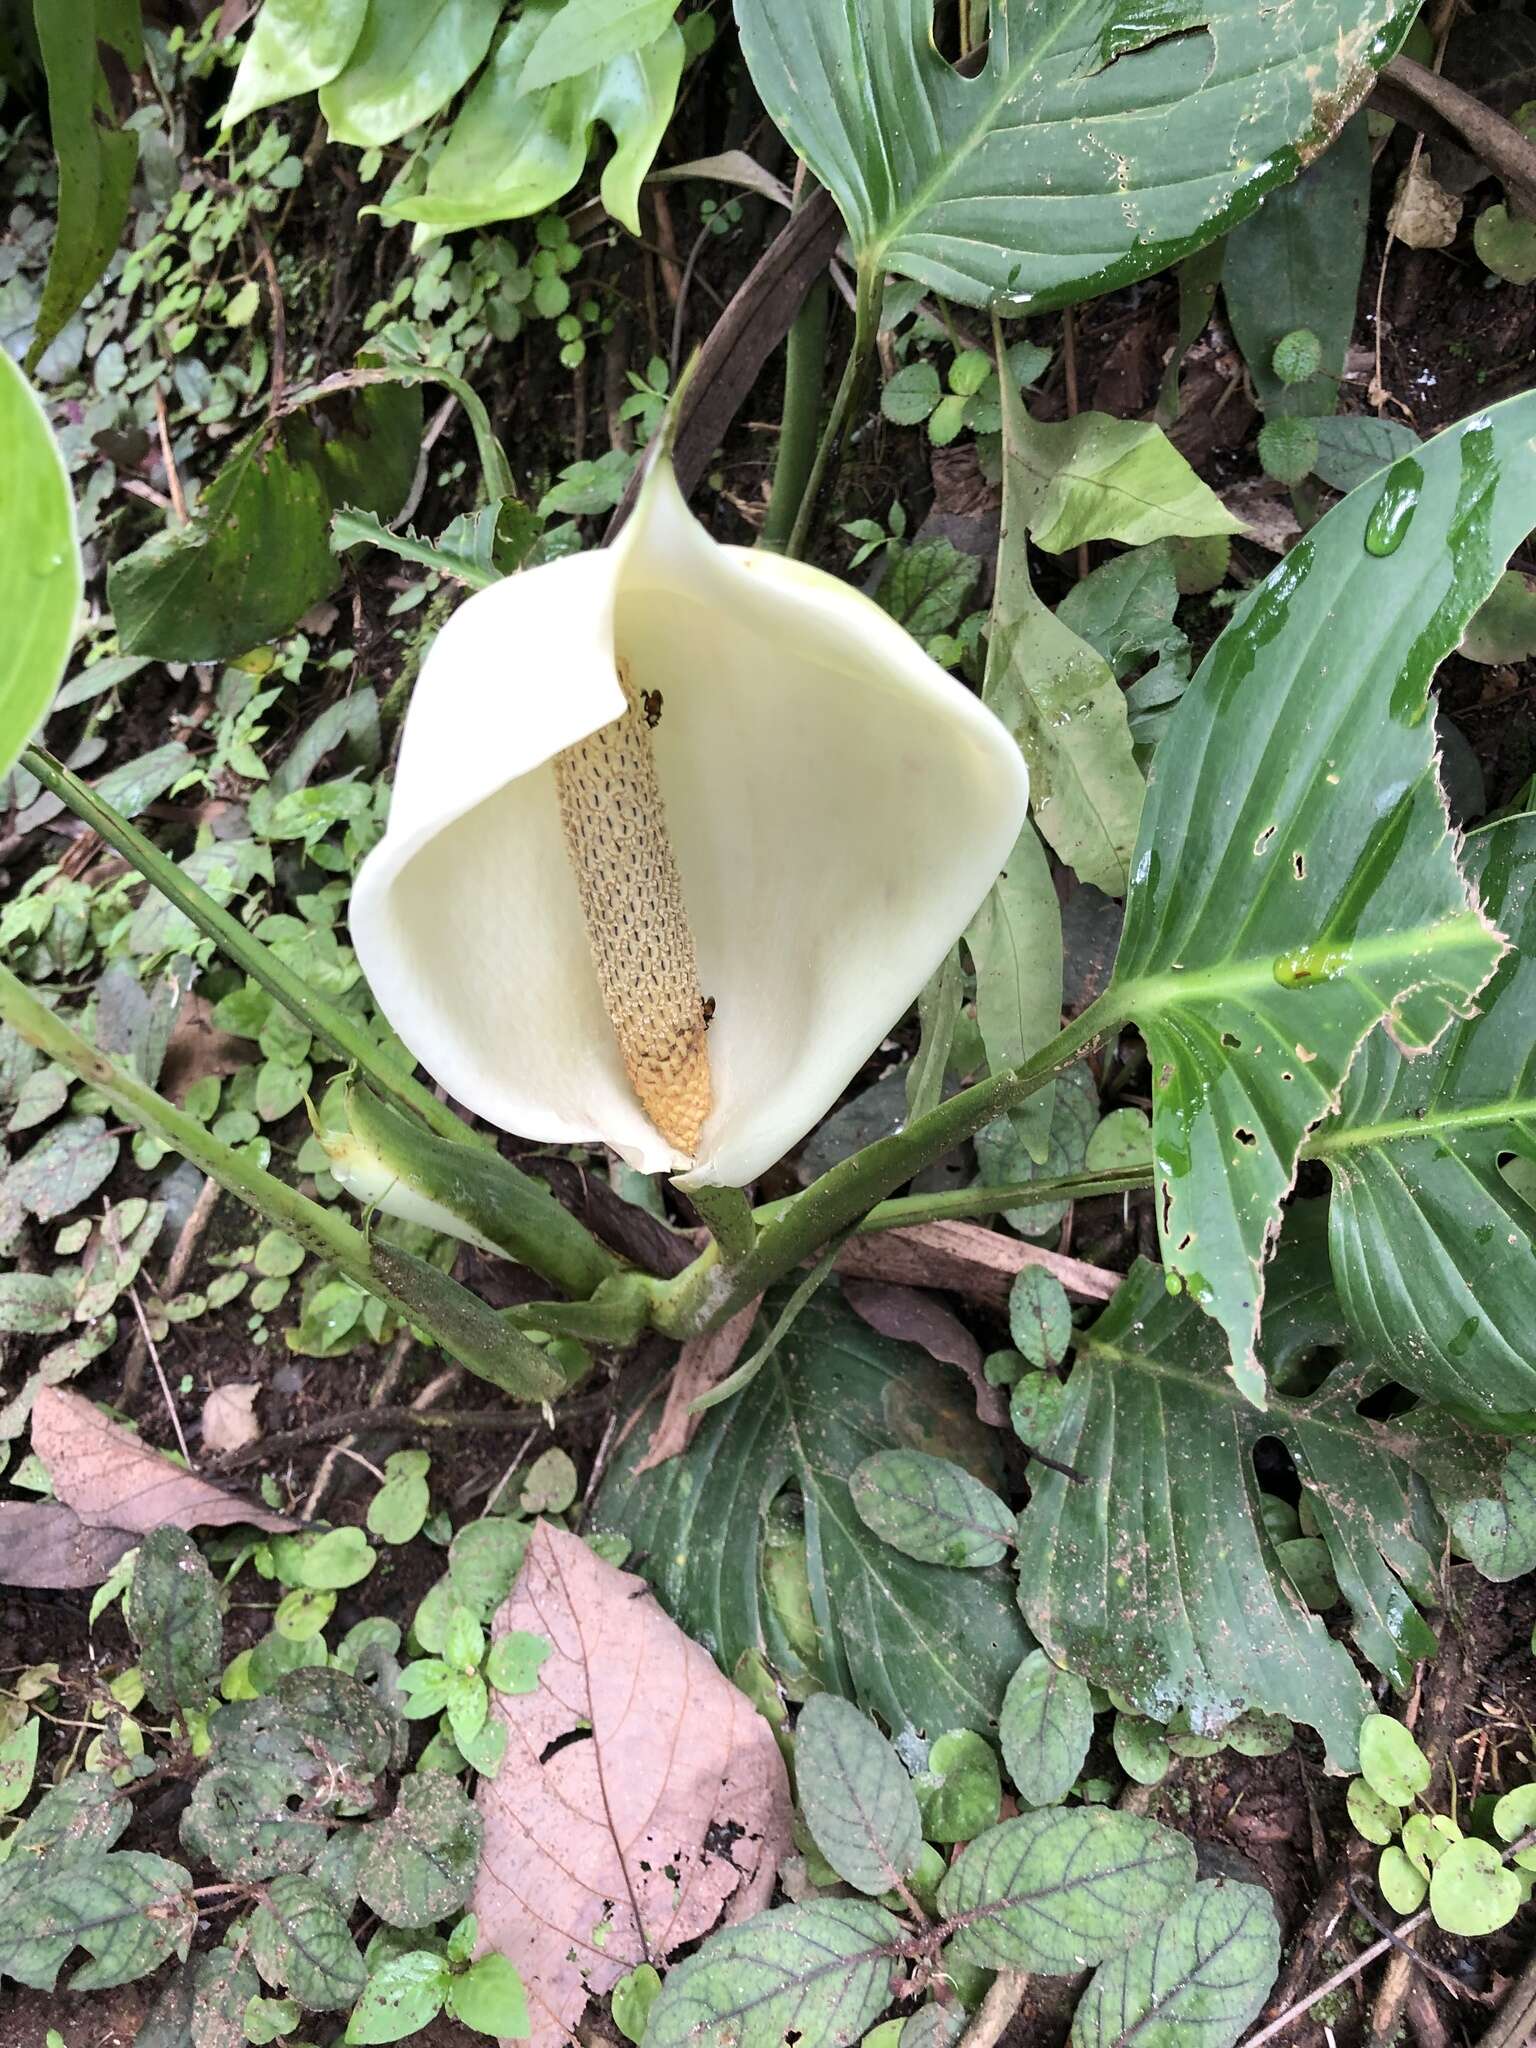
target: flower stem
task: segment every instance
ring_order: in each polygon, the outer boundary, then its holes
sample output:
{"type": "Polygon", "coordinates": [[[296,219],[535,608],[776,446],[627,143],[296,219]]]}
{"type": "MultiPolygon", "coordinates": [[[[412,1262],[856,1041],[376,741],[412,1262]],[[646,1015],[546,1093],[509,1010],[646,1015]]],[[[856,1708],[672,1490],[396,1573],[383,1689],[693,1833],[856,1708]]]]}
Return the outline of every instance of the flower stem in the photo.
{"type": "MultiPolygon", "coordinates": [[[[889,1193],[986,1124],[1049,1083],[1124,1018],[1112,989],[1026,1062],[967,1088],[891,1137],[879,1140],[829,1169],[759,1232],[754,1249],[743,1259],[723,1263],[708,1253],[658,1292],[653,1320],[669,1334],[687,1337],[716,1326],[869,1212],[889,1193]]],[[[1046,1183],[1032,1183],[1027,1199],[1038,1200],[1046,1183]]],[[[995,1208],[997,1190],[989,1190],[995,1208]]]]}
{"type": "Polygon", "coordinates": [[[821,406],[828,322],[828,281],[823,275],[813,283],[790,330],[786,349],[784,403],[770,499],[761,535],[761,546],[783,553],[789,545],[798,511],[805,501],[816,452],[821,406]]]}
{"type": "Polygon", "coordinates": [[[226,1189],[438,1341],[448,1353],[478,1375],[524,1399],[547,1399],[565,1390],[566,1378],[536,1345],[446,1274],[392,1245],[373,1241],[338,1213],[312,1201],[214,1137],[204,1126],[108,1059],[37,998],[12,972],[0,965],[0,1020],[12,1026],[22,1038],[104,1095],[122,1115],[186,1157],[226,1189]]]}
{"type": "MultiPolygon", "coordinates": [[[[936,1222],[960,1220],[1049,1203],[1054,1204],[1143,1189],[1153,1184],[1151,1165],[999,1185],[978,1185],[961,1189],[895,1198],[878,1203],[860,1222],[857,1234],[864,1235],[936,1222]]],[[[766,1229],[796,1198],[792,1197],[754,1211],[759,1227],[766,1229]]]]}
{"type": "Polygon", "coordinates": [[[840,447],[847,419],[878,329],[883,283],[879,277],[860,274],[857,292],[854,335],[849,356],[815,454],[785,550],[790,556],[801,559],[806,551],[819,497],[835,451],[840,447]]]}
{"type": "MultiPolygon", "coordinates": [[[[449,1141],[494,1149],[491,1139],[464,1122],[417,1079],[386,1060],[360,1023],[315,991],[87,785],[44,750],[34,747],[25,750],[21,764],[127,860],[205,935],[328,1046],[337,1057],[358,1067],[378,1092],[416,1115],[428,1128],[449,1141]]],[[[524,1250],[525,1262],[565,1286],[572,1233],[585,1237],[593,1261],[605,1272],[613,1265],[608,1253],[575,1217],[566,1214],[559,1225],[563,1243],[549,1263],[524,1250]]],[[[547,1186],[505,1161],[505,1173],[524,1182],[530,1208],[547,1198],[547,1186]]]]}
{"type": "Polygon", "coordinates": [[[754,1248],[757,1232],[754,1214],[743,1192],[738,1188],[712,1186],[684,1190],[692,1204],[709,1228],[725,1260],[733,1262],[746,1257],[754,1248]]]}

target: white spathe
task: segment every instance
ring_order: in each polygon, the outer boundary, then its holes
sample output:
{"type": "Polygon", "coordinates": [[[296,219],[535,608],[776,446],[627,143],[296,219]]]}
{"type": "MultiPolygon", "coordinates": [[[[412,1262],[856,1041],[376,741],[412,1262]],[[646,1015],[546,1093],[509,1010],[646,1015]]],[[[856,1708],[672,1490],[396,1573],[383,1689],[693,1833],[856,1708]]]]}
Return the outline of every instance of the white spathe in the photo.
{"type": "Polygon", "coordinates": [[[744,1185],[812,1129],[919,992],[990,889],[1025,820],[1028,772],[1006,728],[875,605],[833,577],[770,553],[717,545],[692,517],[666,460],[655,462],[632,517],[615,544],[507,578],[467,599],[429,650],[407,715],[387,832],[359,872],[350,912],[353,943],[378,1003],[404,1043],[455,1098],[497,1127],[541,1142],[607,1144],[641,1172],[682,1171],[682,1185],[744,1185]],[[708,1040],[714,1099],[694,1160],[680,1156],[647,1117],[629,1083],[602,1000],[558,810],[553,757],[626,712],[614,665],[622,657],[637,690],[662,693],[653,749],[705,995],[716,1003],[708,1040]]]}

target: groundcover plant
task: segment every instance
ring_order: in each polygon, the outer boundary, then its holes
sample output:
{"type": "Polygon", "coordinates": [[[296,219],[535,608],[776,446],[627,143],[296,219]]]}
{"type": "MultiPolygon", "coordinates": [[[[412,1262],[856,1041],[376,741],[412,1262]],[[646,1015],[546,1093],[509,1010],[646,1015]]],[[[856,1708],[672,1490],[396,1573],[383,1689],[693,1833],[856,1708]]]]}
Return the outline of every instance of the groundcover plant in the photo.
{"type": "Polygon", "coordinates": [[[1536,2029],[1536,1602],[1536,122],[1536,30],[1522,9],[1362,0],[228,0],[23,0],[3,25],[0,453],[0,2048],[594,2040],[669,2048],[1235,2048],[1240,2041],[1518,2045],[1536,2029]]]}

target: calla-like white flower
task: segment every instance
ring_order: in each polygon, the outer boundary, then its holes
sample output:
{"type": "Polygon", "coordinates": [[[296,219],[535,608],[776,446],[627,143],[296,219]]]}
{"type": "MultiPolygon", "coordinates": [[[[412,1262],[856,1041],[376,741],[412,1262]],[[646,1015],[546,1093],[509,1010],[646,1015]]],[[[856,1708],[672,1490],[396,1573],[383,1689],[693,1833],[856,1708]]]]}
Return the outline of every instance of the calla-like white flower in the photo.
{"type": "Polygon", "coordinates": [[[810,1131],[922,988],[995,880],[1024,821],[1029,785],[1019,750],[1002,725],[875,605],[833,577],[769,553],[719,546],[689,514],[665,458],[655,462],[633,516],[615,545],[523,572],[469,597],[430,648],[408,712],[387,833],[362,866],[351,903],[351,936],[378,1003],[403,1041],[451,1095],[497,1127],[539,1141],[606,1144],[643,1172],[681,1171],[682,1185],[744,1185],[810,1131]]]}

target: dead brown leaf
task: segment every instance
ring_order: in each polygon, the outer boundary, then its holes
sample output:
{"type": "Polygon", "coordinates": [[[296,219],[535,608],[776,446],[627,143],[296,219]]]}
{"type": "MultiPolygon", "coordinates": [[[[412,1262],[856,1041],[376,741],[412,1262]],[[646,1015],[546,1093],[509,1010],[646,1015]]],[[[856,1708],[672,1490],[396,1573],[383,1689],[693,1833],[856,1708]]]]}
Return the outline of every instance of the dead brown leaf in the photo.
{"type": "Polygon", "coordinates": [[[791,1810],[786,1772],[767,1722],[658,1606],[644,1582],[601,1561],[579,1538],[540,1521],[516,1585],[494,1620],[494,1635],[527,1630],[554,1643],[531,1694],[492,1696],[509,1738],[505,1762],[495,1779],[482,1779],[477,1799],[486,1826],[480,1869],[470,1909],[477,1915],[481,1945],[505,1953],[521,1974],[528,1995],[533,2048],[565,2048],[587,2004],[642,1961],[657,1964],[726,1917],[738,1921],[768,1903],[778,1862],[789,1849],[791,1810]]]}
{"type": "Polygon", "coordinates": [[[732,1370],[750,1334],[760,1303],[760,1295],[716,1330],[683,1344],[669,1382],[663,1410],[641,1459],[635,1467],[637,1475],[682,1454],[702,1420],[702,1413],[690,1413],[691,1403],[720,1382],[732,1370]]]}
{"type": "Polygon", "coordinates": [[[40,1388],[32,1412],[32,1447],[48,1471],[57,1497],[90,1529],[118,1529],[139,1537],[168,1524],[184,1529],[247,1524],[273,1533],[297,1530],[302,1524],[244,1499],[195,1475],[141,1442],[130,1430],[112,1421],[81,1395],[57,1387],[40,1388]]]}
{"type": "Polygon", "coordinates": [[[209,1450],[222,1453],[239,1449],[260,1439],[263,1431],[254,1411],[254,1405],[261,1388],[255,1383],[228,1382],[213,1388],[204,1404],[201,1421],[203,1445],[209,1450]]]}
{"type": "Polygon", "coordinates": [[[126,1530],[86,1527],[72,1508],[56,1501],[0,1503],[0,1583],[13,1587],[76,1589],[100,1585],[137,1538],[126,1530]]]}
{"type": "Polygon", "coordinates": [[[1464,207],[1463,199],[1445,190],[1434,177],[1431,160],[1427,152],[1410,162],[1399,176],[1387,218],[1392,235],[1412,249],[1439,249],[1449,247],[1455,240],[1464,207]]]}
{"type": "Polygon", "coordinates": [[[938,1362],[951,1364],[963,1372],[974,1388],[978,1418],[990,1427],[1004,1427],[1010,1419],[1006,1399],[985,1379],[982,1348],[974,1336],[946,1306],[929,1294],[914,1288],[850,1276],[842,1281],[842,1291],[851,1308],[873,1328],[890,1338],[916,1343],[938,1362]]]}
{"type": "Polygon", "coordinates": [[[214,1025],[212,1005],[194,990],[186,995],[179,1006],[167,1046],[159,1080],[160,1089],[179,1107],[194,1084],[206,1075],[229,1076],[251,1062],[253,1051],[250,1041],[224,1031],[214,1025]]]}
{"type": "Polygon", "coordinates": [[[1037,1265],[1054,1274],[1068,1292],[1086,1300],[1107,1301],[1121,1282],[1118,1274],[967,1222],[938,1222],[856,1236],[846,1245],[837,1262],[841,1274],[956,1292],[997,1307],[1005,1307],[1014,1276],[1026,1265],[1037,1265]]]}

